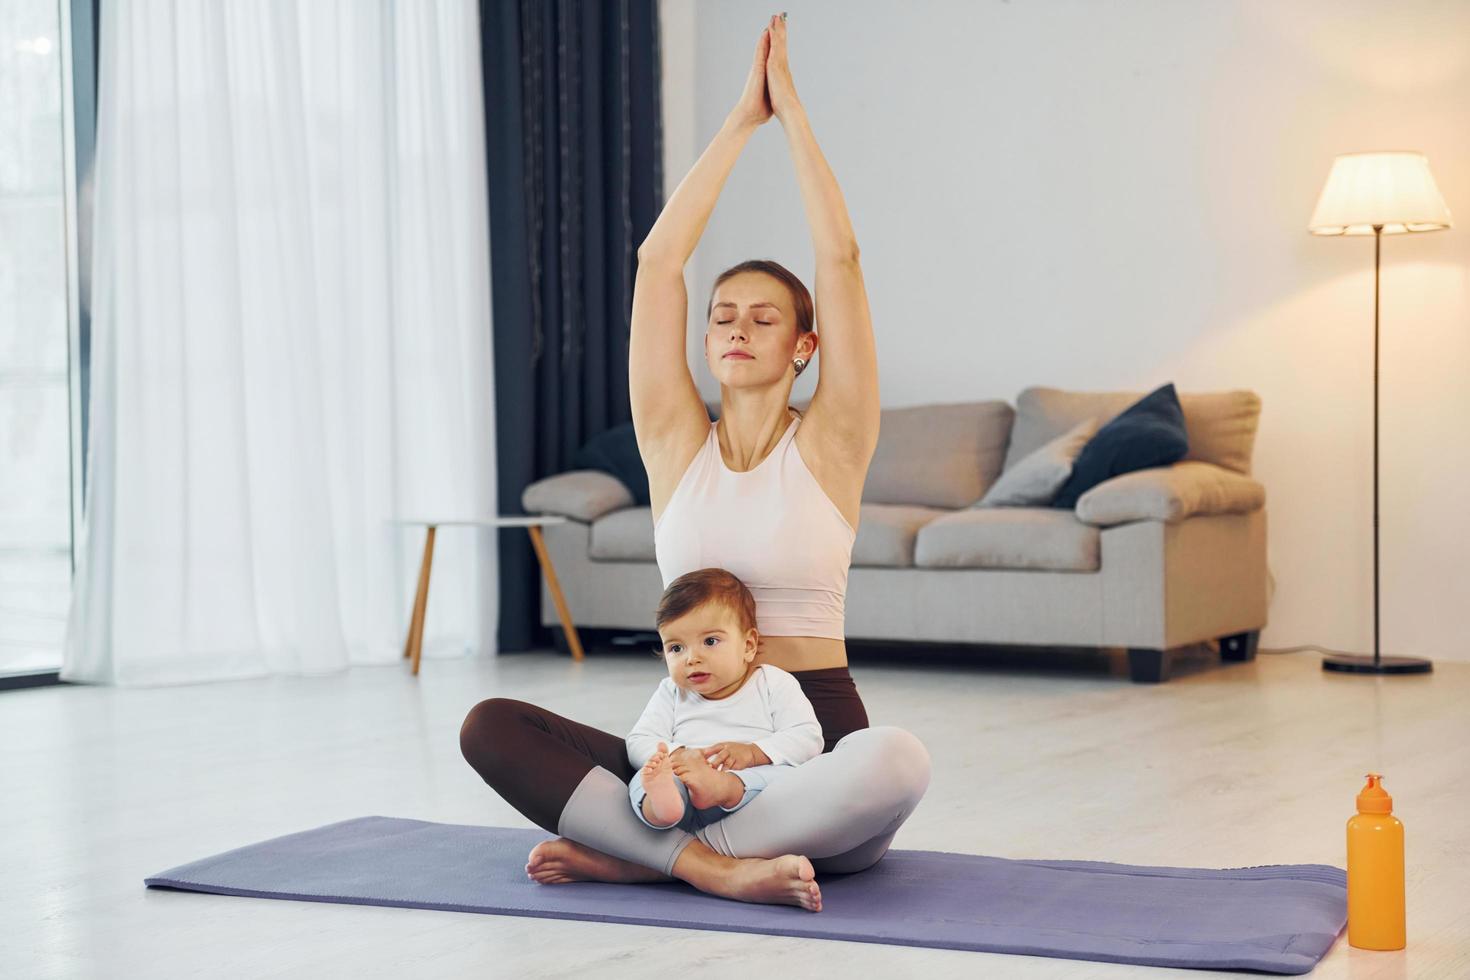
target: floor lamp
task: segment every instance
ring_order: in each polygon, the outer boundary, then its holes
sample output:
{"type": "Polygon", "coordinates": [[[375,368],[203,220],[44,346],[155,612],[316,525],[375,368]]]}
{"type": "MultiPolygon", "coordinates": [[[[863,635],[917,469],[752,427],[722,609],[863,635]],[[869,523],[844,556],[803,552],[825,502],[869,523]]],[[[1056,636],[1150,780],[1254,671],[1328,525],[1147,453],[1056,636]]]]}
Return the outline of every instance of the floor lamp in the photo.
{"type": "Polygon", "coordinates": [[[1380,655],[1379,628],[1379,526],[1378,485],[1379,273],[1382,235],[1450,229],[1451,216],[1430,172],[1426,159],[1422,153],[1393,151],[1344,154],[1335,159],[1309,225],[1309,232],[1318,235],[1374,235],[1375,241],[1374,315],[1373,532],[1374,554],[1374,655],[1340,655],[1324,657],[1323,666],[1325,670],[1375,674],[1423,673],[1433,670],[1428,659],[1380,655]]]}

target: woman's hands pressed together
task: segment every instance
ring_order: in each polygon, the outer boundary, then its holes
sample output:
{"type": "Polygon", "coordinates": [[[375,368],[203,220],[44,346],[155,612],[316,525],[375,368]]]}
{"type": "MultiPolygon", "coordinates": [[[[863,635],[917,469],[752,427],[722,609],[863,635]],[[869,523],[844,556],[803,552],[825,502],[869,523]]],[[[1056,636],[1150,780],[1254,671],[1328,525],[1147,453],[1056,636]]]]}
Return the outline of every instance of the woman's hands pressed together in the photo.
{"type": "Polygon", "coordinates": [[[791,114],[801,109],[790,70],[787,43],[787,27],[784,15],[773,15],[766,31],[770,38],[769,53],[765,63],[765,81],[768,99],[773,113],[784,125],[791,114]]]}
{"type": "Polygon", "coordinates": [[[752,65],[740,98],[731,114],[732,118],[739,123],[758,126],[768,121],[773,115],[785,122],[792,113],[800,110],[789,65],[786,22],[783,15],[772,15],[757,44],[752,65]]]}

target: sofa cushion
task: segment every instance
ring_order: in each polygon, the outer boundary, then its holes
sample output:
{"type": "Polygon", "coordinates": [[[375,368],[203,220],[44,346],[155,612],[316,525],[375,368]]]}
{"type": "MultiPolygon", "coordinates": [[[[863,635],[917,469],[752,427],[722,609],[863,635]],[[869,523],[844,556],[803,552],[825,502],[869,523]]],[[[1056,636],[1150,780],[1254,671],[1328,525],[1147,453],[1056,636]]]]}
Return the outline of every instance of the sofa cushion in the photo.
{"type": "MultiPolygon", "coordinates": [[[[1180,401],[1190,448],[1185,458],[1210,462],[1248,475],[1262,400],[1251,391],[1237,390],[1217,393],[1179,394],[1180,401]]],[[[1062,435],[1085,418],[1096,417],[1104,425],[1140,398],[1142,393],[1116,392],[1081,392],[1045,387],[1031,387],[1018,394],[1015,422],[1005,464],[1007,469],[1048,442],[1062,435]]]]}
{"type": "Polygon", "coordinates": [[[943,509],[904,505],[862,504],[857,535],[853,544],[852,566],[869,566],[907,567],[913,565],[916,534],[922,526],[951,512],[943,509]]]}
{"type": "Polygon", "coordinates": [[[629,507],[604,515],[591,525],[589,556],[595,560],[655,561],[653,522],[650,507],[629,507]]]}
{"type": "Polygon", "coordinates": [[[1099,429],[1096,435],[1085,445],[1074,464],[1072,472],[1051,503],[1053,507],[1073,509],[1083,493],[1112,477],[1143,469],[1167,465],[1182,459],[1189,449],[1182,412],[1174,386],[1171,382],[1155,390],[1099,429]]]}
{"type": "Polygon", "coordinates": [[[1107,526],[1141,520],[1155,520],[1174,524],[1192,516],[1243,513],[1259,509],[1265,505],[1265,488],[1252,478],[1210,463],[1191,460],[1165,467],[1139,470],[1107,480],[1084,493],[1076,504],[1075,513],[1079,520],[1098,526],[1107,526]]]}
{"type": "Polygon", "coordinates": [[[578,469],[597,470],[613,476],[626,486],[635,504],[642,506],[650,503],[648,478],[639,453],[633,423],[625,422],[592,437],[577,451],[572,464],[578,469]]]}
{"type": "Polygon", "coordinates": [[[528,485],[522,493],[521,505],[528,514],[558,514],[586,522],[594,521],[606,513],[629,506],[633,503],[632,495],[621,481],[605,473],[593,470],[573,470],[551,476],[528,485]]]}
{"type": "Polygon", "coordinates": [[[991,401],[926,405],[887,409],[881,411],[880,433],[863,489],[862,503],[924,506],[950,509],[966,507],[980,499],[1000,472],[1015,410],[1003,401],[991,401]]]}
{"type": "Polygon", "coordinates": [[[1015,506],[1048,506],[1071,475],[1076,458],[1098,429],[1097,419],[1089,418],[1006,469],[978,503],[976,507],[1015,506]]]}
{"type": "Polygon", "coordinates": [[[994,568],[1071,571],[1097,571],[1100,567],[1100,529],[1080,522],[1072,512],[1053,508],[970,508],[945,515],[922,526],[916,538],[915,563],[919,567],[948,568],[994,568]]]}

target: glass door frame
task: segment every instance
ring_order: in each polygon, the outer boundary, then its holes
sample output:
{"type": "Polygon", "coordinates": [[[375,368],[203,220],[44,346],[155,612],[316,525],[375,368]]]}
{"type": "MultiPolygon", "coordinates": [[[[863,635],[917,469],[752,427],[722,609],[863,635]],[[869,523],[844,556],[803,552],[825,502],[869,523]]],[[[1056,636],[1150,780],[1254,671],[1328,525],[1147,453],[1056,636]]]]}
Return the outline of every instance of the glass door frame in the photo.
{"type": "Polygon", "coordinates": [[[59,11],[62,96],[65,236],[66,246],[68,345],[71,512],[70,533],[71,567],[74,579],[77,563],[77,544],[83,514],[82,459],[81,314],[80,300],[78,186],[75,75],[72,26],[73,0],[57,0],[59,11]]]}
{"type": "MultiPolygon", "coordinates": [[[[87,392],[84,385],[90,372],[83,370],[90,346],[84,332],[82,296],[80,229],[92,223],[91,205],[80,197],[80,181],[91,169],[95,153],[98,0],[55,0],[59,37],[62,122],[63,202],[66,281],[69,466],[69,550],[74,589],[78,546],[85,506],[87,392]],[[82,44],[81,58],[76,57],[76,43],[82,44]]],[[[58,669],[0,675],[0,691],[61,683],[58,669]]]]}

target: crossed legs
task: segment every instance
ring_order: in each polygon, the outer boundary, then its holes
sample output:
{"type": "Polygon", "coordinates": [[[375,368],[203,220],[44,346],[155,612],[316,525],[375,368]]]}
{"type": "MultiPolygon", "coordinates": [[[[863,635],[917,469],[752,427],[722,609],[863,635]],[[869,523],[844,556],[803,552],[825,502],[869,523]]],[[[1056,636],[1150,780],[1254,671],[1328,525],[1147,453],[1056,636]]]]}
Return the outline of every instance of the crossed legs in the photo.
{"type": "Polygon", "coordinates": [[[750,901],[783,902],[819,910],[820,898],[813,872],[852,872],[869,867],[884,855],[898,828],[917,805],[929,782],[929,754],[909,732],[889,727],[863,728],[844,735],[831,751],[793,770],[735,813],[693,835],[677,830],[654,831],[639,821],[628,805],[627,782],[634,775],[621,738],[517,700],[489,699],[471,710],[460,733],[464,757],[497,792],[537,825],[565,839],[539,844],[528,860],[527,873],[546,883],[575,880],[654,881],[677,877],[704,891],[750,901]]]}

